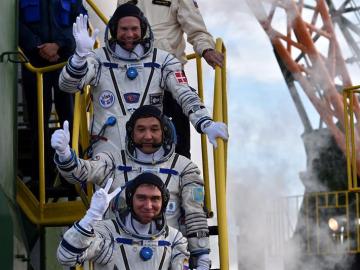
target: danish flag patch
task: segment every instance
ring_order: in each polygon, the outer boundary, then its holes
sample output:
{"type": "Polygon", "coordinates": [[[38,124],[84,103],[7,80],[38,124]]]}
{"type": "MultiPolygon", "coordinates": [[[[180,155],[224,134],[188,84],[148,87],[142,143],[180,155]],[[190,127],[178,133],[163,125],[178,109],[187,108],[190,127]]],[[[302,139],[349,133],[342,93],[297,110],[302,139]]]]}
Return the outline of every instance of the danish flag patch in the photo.
{"type": "Polygon", "coordinates": [[[175,73],[175,77],[178,83],[185,84],[189,83],[188,82],[187,78],[184,71],[176,71],[175,73]]]}

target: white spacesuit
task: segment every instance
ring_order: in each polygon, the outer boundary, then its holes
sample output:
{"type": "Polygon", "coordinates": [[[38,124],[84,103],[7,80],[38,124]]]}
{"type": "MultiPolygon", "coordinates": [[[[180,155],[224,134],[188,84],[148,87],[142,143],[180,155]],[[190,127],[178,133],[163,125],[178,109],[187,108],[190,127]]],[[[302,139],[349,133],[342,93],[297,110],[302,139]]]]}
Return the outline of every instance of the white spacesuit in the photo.
{"type": "MultiPolygon", "coordinates": [[[[76,223],[65,233],[57,251],[57,258],[62,265],[73,266],[81,264],[85,261],[94,261],[94,269],[107,269],[111,270],[118,269],[134,270],[161,269],[179,270],[188,269],[188,260],[187,241],[178,230],[167,226],[163,212],[168,200],[167,192],[161,180],[151,173],[144,173],[133,180],[133,187],[130,193],[126,189],[126,197],[133,201],[135,191],[142,185],[151,185],[156,187],[161,191],[162,202],[161,211],[159,207],[159,216],[155,217],[148,222],[141,222],[141,217],[135,212],[135,207],[130,203],[128,211],[121,213],[118,212],[115,219],[101,220],[102,216],[108,207],[110,201],[121,189],[117,189],[108,195],[108,192],[112,183],[112,178],[107,184],[104,189],[100,189],[93,195],[91,206],[82,220],[76,223]]],[[[153,200],[150,196],[149,200],[153,200]]]]}
{"type": "Polygon", "coordinates": [[[87,17],[80,16],[74,26],[74,34],[77,45],[76,53],[70,59],[63,69],[59,79],[60,88],[64,91],[72,93],[78,91],[87,85],[91,86],[91,93],[94,110],[91,132],[93,139],[98,142],[93,145],[94,153],[115,149],[119,150],[124,149],[125,130],[124,125],[134,110],[142,105],[149,104],[157,107],[162,111],[164,90],[169,91],[180,106],[198,132],[205,132],[203,125],[211,119],[209,114],[196,92],[192,91],[188,84],[186,76],[179,60],[169,53],[159,49],[153,48],[153,37],[149,24],[138,8],[132,5],[123,5],[118,7],[108,24],[105,35],[105,47],[91,51],[81,43],[89,44],[96,36],[91,37],[87,36],[87,17]],[[126,16],[134,16],[140,20],[143,34],[140,41],[130,52],[119,46],[119,41],[115,39],[118,20],[126,16]],[[107,121],[110,117],[115,120],[110,126],[107,121]]]}
{"type": "MultiPolygon", "coordinates": [[[[112,189],[121,186],[138,175],[144,172],[151,172],[160,177],[170,192],[170,199],[166,211],[167,223],[171,226],[180,229],[188,239],[190,252],[192,256],[198,256],[204,254],[208,254],[210,250],[209,243],[209,233],[206,215],[204,209],[204,196],[203,181],[198,168],[192,161],[183,156],[174,153],[175,145],[175,133],[173,129],[171,121],[165,116],[155,107],[148,105],[141,107],[134,112],[126,125],[127,134],[126,137],[126,151],[114,152],[105,152],[96,154],[91,160],[84,160],[77,157],[73,151],[69,151],[65,160],[60,161],[58,153],[55,156],[55,161],[60,172],[65,179],[70,182],[83,184],[87,182],[91,182],[103,187],[111,176],[114,180],[112,189]],[[149,154],[145,154],[138,149],[132,138],[135,124],[138,119],[148,118],[149,117],[154,117],[160,121],[162,129],[162,142],[154,153],[149,154]]],[[[56,143],[64,132],[61,128],[54,133],[52,140],[52,145],[56,149],[56,143]]],[[[112,205],[114,210],[124,207],[125,203],[121,198],[116,198],[112,205]]],[[[68,141],[59,143],[64,145],[68,145],[68,141]]]]}

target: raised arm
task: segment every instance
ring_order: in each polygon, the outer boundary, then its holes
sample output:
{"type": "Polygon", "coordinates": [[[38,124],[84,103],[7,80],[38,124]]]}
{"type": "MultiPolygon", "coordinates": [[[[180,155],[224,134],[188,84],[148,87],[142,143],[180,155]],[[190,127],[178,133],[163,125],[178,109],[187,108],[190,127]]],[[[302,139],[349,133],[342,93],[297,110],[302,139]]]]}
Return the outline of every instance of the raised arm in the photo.
{"type": "Polygon", "coordinates": [[[69,126],[68,121],[65,121],[62,129],[60,128],[53,133],[51,140],[51,144],[56,152],[54,159],[60,173],[67,181],[74,184],[78,183],[83,184],[89,181],[102,187],[109,177],[113,177],[116,169],[115,158],[111,153],[100,153],[94,156],[92,160],[85,160],[77,157],[74,151],[71,150],[69,145],[70,139],[69,126]]]}

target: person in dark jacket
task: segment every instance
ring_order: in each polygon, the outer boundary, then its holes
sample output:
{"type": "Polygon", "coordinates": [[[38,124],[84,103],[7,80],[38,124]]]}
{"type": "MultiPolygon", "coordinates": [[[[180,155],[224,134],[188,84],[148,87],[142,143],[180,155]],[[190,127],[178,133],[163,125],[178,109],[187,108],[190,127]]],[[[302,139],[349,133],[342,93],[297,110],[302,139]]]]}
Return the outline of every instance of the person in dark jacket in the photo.
{"type": "MultiPolygon", "coordinates": [[[[74,53],[75,47],[75,41],[72,34],[72,29],[73,23],[78,15],[87,13],[82,3],[82,0],[19,0],[19,45],[30,62],[35,67],[44,67],[59,63],[66,61],[74,53]]],[[[51,113],[52,105],[54,98],[55,107],[59,120],[62,124],[64,120],[73,118],[73,95],[59,90],[58,81],[61,70],[49,72],[43,74],[43,100],[44,118],[45,160],[51,161],[45,166],[52,166],[51,157],[54,153],[47,153],[51,150],[50,143],[48,125],[51,113]]],[[[22,84],[24,96],[26,101],[28,118],[33,137],[33,147],[35,147],[33,152],[37,156],[38,143],[37,145],[38,136],[37,132],[38,128],[37,113],[37,89],[36,74],[28,70],[23,65],[22,72],[22,84]]],[[[52,173],[50,169],[46,169],[46,178],[52,177],[52,173]]],[[[36,179],[39,177],[36,171],[31,176],[36,179]]],[[[37,163],[37,157],[33,159],[37,163]]],[[[34,163],[33,168],[37,168],[34,163]]]]}

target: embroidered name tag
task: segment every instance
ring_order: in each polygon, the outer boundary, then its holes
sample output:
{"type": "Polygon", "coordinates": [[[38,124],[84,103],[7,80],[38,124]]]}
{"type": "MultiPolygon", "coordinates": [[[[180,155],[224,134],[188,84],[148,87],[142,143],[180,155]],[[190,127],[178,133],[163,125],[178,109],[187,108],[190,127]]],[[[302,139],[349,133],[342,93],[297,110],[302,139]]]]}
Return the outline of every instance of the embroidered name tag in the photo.
{"type": "Polygon", "coordinates": [[[141,69],[144,67],[144,64],[132,63],[124,65],[126,66],[126,69],[128,69],[132,67],[132,68],[141,69]]]}
{"type": "Polygon", "coordinates": [[[163,0],[153,0],[152,3],[156,5],[159,5],[166,6],[170,7],[171,3],[171,1],[163,0]]]}

